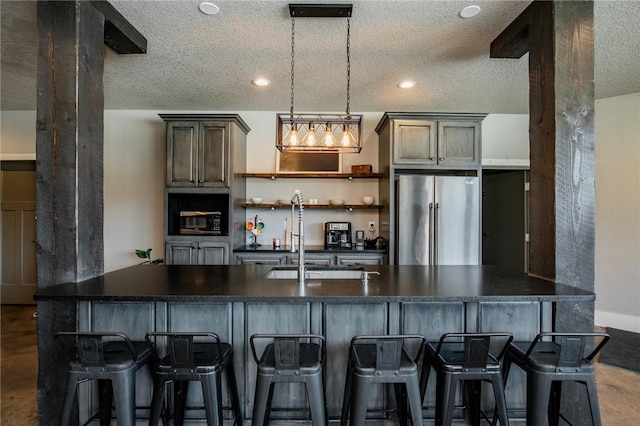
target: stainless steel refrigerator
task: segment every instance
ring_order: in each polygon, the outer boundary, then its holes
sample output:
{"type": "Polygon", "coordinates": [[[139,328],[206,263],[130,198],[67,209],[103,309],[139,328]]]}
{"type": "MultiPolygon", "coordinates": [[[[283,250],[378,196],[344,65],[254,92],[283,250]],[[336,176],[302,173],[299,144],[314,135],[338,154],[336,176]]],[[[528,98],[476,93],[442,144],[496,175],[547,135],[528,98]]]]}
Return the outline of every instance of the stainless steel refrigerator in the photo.
{"type": "Polygon", "coordinates": [[[397,264],[404,265],[476,265],[480,263],[480,190],[478,177],[415,175],[397,175],[396,180],[396,239],[395,243],[397,264]]]}

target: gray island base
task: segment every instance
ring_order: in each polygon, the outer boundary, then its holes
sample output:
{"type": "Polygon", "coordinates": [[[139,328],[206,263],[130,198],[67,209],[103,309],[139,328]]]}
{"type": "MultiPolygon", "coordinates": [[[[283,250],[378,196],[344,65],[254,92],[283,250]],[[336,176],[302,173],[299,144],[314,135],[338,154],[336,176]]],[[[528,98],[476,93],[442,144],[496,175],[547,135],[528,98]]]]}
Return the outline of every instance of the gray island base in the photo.
{"type": "MultiPolygon", "coordinates": [[[[138,265],[75,284],[66,284],[41,290],[35,296],[38,304],[76,301],[78,308],[78,329],[85,331],[119,331],[141,340],[148,331],[213,331],[231,343],[234,351],[234,360],[245,424],[250,424],[255,386],[256,368],[248,343],[249,337],[257,333],[316,333],[326,337],[325,385],[328,413],[332,423],[338,422],[341,408],[349,342],[354,335],[420,334],[433,342],[446,332],[509,331],[518,340],[532,340],[540,331],[553,331],[553,312],[565,302],[574,303],[595,300],[594,294],[574,288],[487,266],[360,266],[366,271],[379,271],[380,275],[372,275],[365,286],[360,279],[308,279],[302,287],[296,279],[266,279],[274,265],[217,266],[138,265]]],[[[506,390],[511,424],[524,424],[525,390],[524,374],[514,368],[506,390]]],[[[381,386],[373,389],[369,407],[372,424],[393,424],[394,415],[377,410],[395,407],[393,393],[381,386]]],[[[298,409],[306,407],[306,394],[299,384],[280,384],[274,390],[273,407],[298,409]]],[[[139,424],[145,424],[152,393],[152,382],[147,369],[138,373],[136,390],[139,424]]],[[[81,422],[86,421],[97,408],[96,390],[84,384],[79,393],[81,422]]],[[[297,424],[308,417],[307,413],[273,410],[272,424],[297,424]]],[[[436,381],[431,379],[423,407],[426,424],[433,424],[436,381]]],[[[187,406],[202,407],[202,393],[196,385],[191,384],[187,406]]],[[[493,405],[491,391],[483,392],[483,407],[490,415],[493,405]]],[[[204,418],[204,412],[194,408],[186,416],[204,418]]],[[[455,412],[459,424],[466,424],[461,408],[455,412]]],[[[230,405],[225,394],[225,407],[230,405]]],[[[462,405],[460,393],[457,400],[462,405]]]]}

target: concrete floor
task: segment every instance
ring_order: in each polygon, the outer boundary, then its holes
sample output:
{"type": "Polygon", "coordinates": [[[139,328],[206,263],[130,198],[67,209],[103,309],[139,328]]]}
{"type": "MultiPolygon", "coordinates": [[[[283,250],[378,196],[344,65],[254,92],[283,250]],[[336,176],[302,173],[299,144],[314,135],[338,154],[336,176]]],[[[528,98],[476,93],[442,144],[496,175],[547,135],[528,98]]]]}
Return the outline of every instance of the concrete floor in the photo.
{"type": "MultiPolygon", "coordinates": [[[[37,364],[36,331],[35,306],[2,305],[0,323],[1,330],[0,351],[1,372],[0,393],[1,405],[0,426],[25,426],[38,425],[36,402],[37,364]]],[[[596,369],[599,397],[602,414],[602,422],[604,426],[640,425],[640,408],[638,404],[640,398],[639,373],[598,363],[596,369]]]]}

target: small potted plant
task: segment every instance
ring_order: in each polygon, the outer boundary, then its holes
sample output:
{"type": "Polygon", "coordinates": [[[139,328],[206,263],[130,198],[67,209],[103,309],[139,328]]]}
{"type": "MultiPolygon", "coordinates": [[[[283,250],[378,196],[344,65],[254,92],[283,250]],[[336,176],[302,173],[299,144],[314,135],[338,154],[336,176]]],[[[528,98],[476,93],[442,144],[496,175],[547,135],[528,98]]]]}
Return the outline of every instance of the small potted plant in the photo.
{"type": "Polygon", "coordinates": [[[163,263],[163,259],[159,259],[159,258],[152,260],[151,257],[151,253],[152,249],[150,248],[146,250],[135,249],[135,254],[136,254],[138,258],[145,259],[141,264],[158,264],[163,263]]]}

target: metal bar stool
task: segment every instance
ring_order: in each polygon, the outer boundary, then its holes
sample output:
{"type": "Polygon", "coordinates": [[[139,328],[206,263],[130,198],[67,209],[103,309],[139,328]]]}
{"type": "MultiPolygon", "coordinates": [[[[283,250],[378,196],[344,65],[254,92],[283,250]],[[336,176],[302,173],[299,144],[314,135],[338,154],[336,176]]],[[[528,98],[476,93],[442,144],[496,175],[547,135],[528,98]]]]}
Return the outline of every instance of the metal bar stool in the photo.
{"type": "Polygon", "coordinates": [[[413,425],[423,425],[422,412],[420,399],[419,380],[417,363],[424,349],[425,339],[420,335],[388,335],[384,336],[356,336],[352,338],[349,350],[349,359],[346,377],[341,419],[341,426],[345,426],[349,417],[351,425],[364,425],[368,406],[369,392],[372,383],[394,384],[399,419],[401,424],[407,424],[406,411],[407,398],[409,404],[413,425]],[[404,345],[406,340],[420,341],[420,346],[415,359],[410,356],[404,345]]]}
{"type": "Polygon", "coordinates": [[[100,425],[109,425],[110,421],[112,404],[115,398],[115,408],[119,425],[130,426],[135,425],[135,392],[136,374],[139,369],[151,359],[151,351],[144,341],[131,341],[126,334],[116,332],[59,332],[54,335],[56,345],[73,358],[69,363],[66,390],[60,425],[65,426],[69,424],[77,386],[81,382],[89,380],[98,380],[100,425]]]}
{"type": "Polygon", "coordinates": [[[250,344],[253,356],[258,368],[253,411],[252,425],[257,426],[268,425],[270,414],[274,383],[305,383],[312,422],[313,426],[325,426],[327,422],[323,380],[324,344],[324,336],[312,334],[257,334],[250,337],[250,344]],[[272,341],[265,348],[260,357],[256,354],[255,341],[260,339],[268,339],[272,341]]]}
{"type": "Polygon", "coordinates": [[[550,425],[558,425],[561,416],[560,409],[560,400],[563,381],[573,381],[582,383],[586,385],[590,407],[590,412],[593,424],[597,426],[601,425],[600,412],[595,377],[595,368],[593,360],[609,339],[609,335],[605,333],[550,333],[541,333],[531,342],[513,342],[509,345],[503,366],[505,384],[512,363],[516,364],[526,372],[527,378],[527,424],[531,426],[546,425],[547,419],[550,425]],[[585,354],[588,339],[593,339],[594,347],[589,353],[585,354]],[[552,337],[552,341],[544,339],[552,337]]]}
{"type": "MultiPolygon", "coordinates": [[[[231,344],[221,342],[218,334],[207,332],[153,332],[147,334],[145,338],[154,355],[155,375],[153,395],[149,425],[157,425],[161,415],[166,384],[174,381],[174,425],[181,426],[184,422],[184,418],[189,381],[199,381],[202,387],[207,424],[219,426],[223,424],[222,388],[221,382],[223,370],[226,375],[234,418],[234,424],[242,425],[242,420],[237,385],[232,356],[231,344]],[[166,340],[166,346],[159,347],[158,340],[166,340]]],[[[164,418],[164,424],[168,424],[168,418],[164,418]]]]}
{"type": "Polygon", "coordinates": [[[491,382],[497,407],[497,414],[502,426],[508,425],[508,419],[505,398],[502,372],[500,362],[513,338],[510,333],[500,332],[496,333],[449,333],[442,335],[438,342],[430,342],[426,344],[426,348],[421,377],[420,388],[421,400],[424,400],[430,371],[432,367],[437,374],[436,391],[436,404],[435,425],[451,425],[456,391],[458,382],[464,382],[466,391],[472,425],[480,425],[480,415],[486,418],[481,410],[481,381],[487,381],[491,382]]]}

